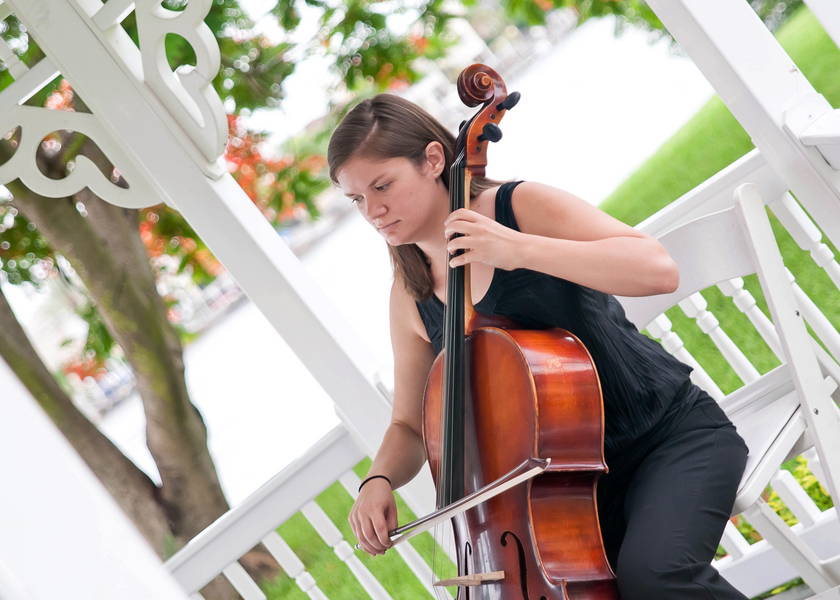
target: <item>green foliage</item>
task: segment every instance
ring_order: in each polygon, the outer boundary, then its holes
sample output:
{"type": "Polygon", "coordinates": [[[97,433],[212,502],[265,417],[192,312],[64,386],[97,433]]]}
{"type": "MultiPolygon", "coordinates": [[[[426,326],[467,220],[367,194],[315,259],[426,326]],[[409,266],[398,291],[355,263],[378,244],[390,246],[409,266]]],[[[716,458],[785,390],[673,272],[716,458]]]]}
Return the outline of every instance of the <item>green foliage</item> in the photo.
{"type": "Polygon", "coordinates": [[[12,284],[30,283],[38,287],[52,269],[55,262],[53,251],[46,239],[38,233],[35,224],[28,221],[20,215],[14,206],[0,204],[0,277],[12,284]]]}
{"type": "Polygon", "coordinates": [[[381,2],[366,0],[347,0],[325,11],[321,19],[322,28],[318,36],[319,44],[328,49],[328,54],[335,57],[333,69],[342,76],[343,81],[349,90],[360,91],[371,85],[378,91],[383,91],[397,81],[407,84],[414,82],[420,77],[411,64],[419,55],[431,59],[440,58],[451,42],[443,39],[441,35],[447,22],[452,16],[443,11],[443,0],[431,0],[422,7],[416,25],[421,32],[402,36],[395,35],[386,26],[387,17],[392,14],[403,14],[412,9],[397,0],[381,2]]]}

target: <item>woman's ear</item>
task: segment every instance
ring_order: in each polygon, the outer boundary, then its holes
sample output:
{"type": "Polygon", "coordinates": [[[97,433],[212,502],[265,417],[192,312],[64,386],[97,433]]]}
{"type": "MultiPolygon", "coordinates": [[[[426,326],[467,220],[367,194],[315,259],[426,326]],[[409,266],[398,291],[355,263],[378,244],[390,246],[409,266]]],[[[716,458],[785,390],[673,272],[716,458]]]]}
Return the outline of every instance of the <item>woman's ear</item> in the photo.
{"type": "Polygon", "coordinates": [[[426,148],[426,154],[427,166],[430,170],[430,173],[435,179],[439,177],[445,168],[445,155],[442,144],[436,140],[428,144],[426,148]]]}

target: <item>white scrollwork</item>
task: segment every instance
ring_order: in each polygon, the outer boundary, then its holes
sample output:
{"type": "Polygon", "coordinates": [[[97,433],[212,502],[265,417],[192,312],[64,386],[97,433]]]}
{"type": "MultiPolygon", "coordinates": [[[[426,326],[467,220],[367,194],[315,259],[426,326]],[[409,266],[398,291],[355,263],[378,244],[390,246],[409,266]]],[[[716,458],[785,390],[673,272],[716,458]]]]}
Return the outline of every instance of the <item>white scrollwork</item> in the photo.
{"type": "Polygon", "coordinates": [[[91,114],[35,107],[23,105],[15,107],[0,114],[0,131],[6,133],[21,125],[20,142],[15,152],[7,162],[0,166],[0,185],[18,179],[30,190],[42,196],[56,198],[72,196],[86,187],[93,193],[109,203],[126,208],[143,208],[164,202],[135,167],[133,162],[108,135],[97,118],[91,114]],[[43,175],[36,162],[36,152],[43,139],[49,134],[59,130],[74,131],[85,135],[95,142],[128,183],[129,189],[119,187],[103,175],[99,168],[89,159],[82,155],[76,155],[74,170],[62,179],[53,179],[43,175]]]}
{"type": "Polygon", "coordinates": [[[212,5],[212,0],[191,0],[181,13],[163,8],[161,0],[137,0],[135,8],[145,82],[192,139],[208,161],[214,161],[223,153],[228,137],[227,120],[222,102],[211,84],[220,69],[220,50],[213,34],[203,20],[212,5]],[[165,51],[165,40],[168,33],[176,34],[184,38],[192,47],[196,56],[196,65],[180,66],[174,73],[169,66],[165,51]]]}

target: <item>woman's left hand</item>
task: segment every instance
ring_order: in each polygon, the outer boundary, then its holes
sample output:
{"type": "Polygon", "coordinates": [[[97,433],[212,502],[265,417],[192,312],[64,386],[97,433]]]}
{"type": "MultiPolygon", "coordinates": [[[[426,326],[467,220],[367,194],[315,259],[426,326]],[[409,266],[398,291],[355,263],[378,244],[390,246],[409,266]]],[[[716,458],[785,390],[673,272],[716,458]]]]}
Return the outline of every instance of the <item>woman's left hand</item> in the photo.
{"type": "Polygon", "coordinates": [[[479,262],[505,270],[512,270],[519,267],[519,254],[525,235],[513,229],[506,227],[483,215],[468,209],[460,209],[450,214],[444,224],[448,252],[452,254],[459,249],[466,250],[463,254],[450,259],[450,267],[456,267],[475,262],[479,262]],[[457,233],[463,236],[451,239],[457,233]]]}

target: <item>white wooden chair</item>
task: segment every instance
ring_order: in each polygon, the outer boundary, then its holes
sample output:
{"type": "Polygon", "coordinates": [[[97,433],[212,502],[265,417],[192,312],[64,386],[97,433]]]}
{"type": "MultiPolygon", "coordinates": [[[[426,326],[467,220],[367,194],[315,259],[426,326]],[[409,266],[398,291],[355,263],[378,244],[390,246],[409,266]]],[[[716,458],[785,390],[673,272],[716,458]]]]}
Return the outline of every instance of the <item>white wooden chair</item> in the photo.
{"type": "MultiPolygon", "coordinates": [[[[767,504],[760,496],[783,462],[813,447],[818,461],[811,459],[812,470],[822,469],[820,474],[836,504],[840,496],[840,411],[829,395],[837,388],[834,379],[820,372],[820,361],[826,373],[837,370],[825,368],[830,359],[806,330],[763,203],[754,184],[743,184],[734,191],[734,206],[684,224],[658,237],[680,268],[681,281],[678,290],[671,294],[647,297],[618,297],[630,321],[661,339],[666,349],[695,368],[692,379],[716,398],[751,450],[732,514],[743,514],[749,522],[793,567],[814,592],[820,593],[840,585],[840,549],[835,556],[822,560],[767,504]],[[784,363],[761,376],[715,323],[706,329],[698,316],[698,324],[706,330],[715,329],[719,337],[714,340],[742,379],[749,382],[726,397],[687,352],[662,313],[678,303],[688,311],[705,312],[705,306],[691,306],[692,297],[703,303],[698,291],[756,272],[773,317],[772,324],[760,313],[760,332],[784,363]]],[[[735,533],[743,547],[747,545],[731,524],[724,538],[735,533]]],[[[788,505],[796,502],[795,494],[785,494],[788,505]]]]}

